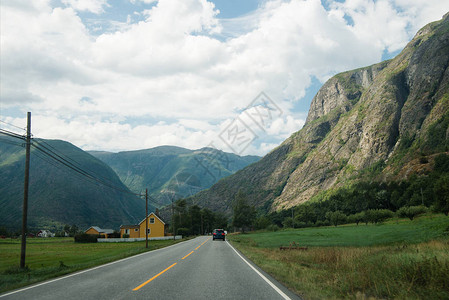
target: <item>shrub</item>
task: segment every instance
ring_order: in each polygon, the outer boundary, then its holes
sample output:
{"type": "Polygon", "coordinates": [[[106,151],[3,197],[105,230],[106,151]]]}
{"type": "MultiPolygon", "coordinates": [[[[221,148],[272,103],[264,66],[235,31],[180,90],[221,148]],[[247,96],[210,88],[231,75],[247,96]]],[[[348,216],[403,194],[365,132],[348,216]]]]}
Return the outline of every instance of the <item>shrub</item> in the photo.
{"type": "Polygon", "coordinates": [[[98,235],[91,235],[84,233],[80,234],[75,235],[74,239],[76,243],[96,243],[97,241],[98,235]]]}
{"type": "Polygon", "coordinates": [[[373,209],[365,211],[365,215],[366,221],[376,224],[385,221],[385,220],[394,216],[394,214],[392,211],[385,209],[373,209]]]}
{"type": "Polygon", "coordinates": [[[447,216],[449,213],[449,174],[447,174],[438,179],[434,187],[434,192],[436,200],[435,205],[435,210],[443,213],[447,216]]]}
{"type": "Polygon", "coordinates": [[[189,229],[187,228],[178,228],[177,231],[177,235],[188,236],[189,234],[189,229]]]}
{"type": "Polygon", "coordinates": [[[416,217],[427,212],[428,209],[424,206],[420,205],[421,206],[408,206],[402,207],[397,211],[397,215],[400,217],[406,217],[412,220],[416,217]]]}
{"type": "Polygon", "coordinates": [[[109,238],[120,238],[120,232],[114,231],[113,233],[109,235],[109,238]]]}
{"type": "Polygon", "coordinates": [[[359,213],[358,213],[348,216],[348,222],[355,223],[358,225],[361,222],[365,220],[366,216],[365,217],[365,212],[361,212],[359,213]]]}
{"type": "Polygon", "coordinates": [[[128,234],[123,234],[123,238],[128,238],[131,236],[128,234]]]}
{"type": "Polygon", "coordinates": [[[276,224],[272,224],[270,225],[266,228],[268,231],[272,231],[274,232],[279,230],[280,229],[279,226],[276,225],[276,224]]]}
{"type": "Polygon", "coordinates": [[[271,222],[266,216],[262,216],[262,217],[257,218],[254,223],[254,227],[256,230],[259,229],[264,229],[268,227],[271,223],[271,222]]]}
{"type": "Polygon", "coordinates": [[[326,219],[328,219],[331,224],[335,226],[342,224],[344,224],[347,220],[347,216],[341,211],[337,211],[333,212],[327,212],[326,215],[326,219]]]}
{"type": "Polygon", "coordinates": [[[282,223],[283,227],[286,228],[293,228],[294,224],[293,222],[294,222],[293,218],[289,217],[287,217],[287,219],[286,217],[282,223]]]}
{"type": "Polygon", "coordinates": [[[329,226],[330,224],[328,220],[325,220],[323,221],[320,220],[316,222],[315,225],[316,227],[329,226]]]}

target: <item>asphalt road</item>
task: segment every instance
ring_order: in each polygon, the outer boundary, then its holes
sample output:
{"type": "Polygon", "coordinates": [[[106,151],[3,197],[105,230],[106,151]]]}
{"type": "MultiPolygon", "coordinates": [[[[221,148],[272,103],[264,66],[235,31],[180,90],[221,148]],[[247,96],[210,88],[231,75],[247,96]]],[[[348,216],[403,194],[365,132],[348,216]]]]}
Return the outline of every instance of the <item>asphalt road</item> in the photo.
{"type": "Polygon", "coordinates": [[[212,241],[211,237],[203,236],[165,248],[145,253],[101,266],[76,273],[0,295],[0,299],[56,299],[60,300],[83,299],[232,299],[300,299],[290,291],[242,257],[229,243],[220,240],[212,241]]]}

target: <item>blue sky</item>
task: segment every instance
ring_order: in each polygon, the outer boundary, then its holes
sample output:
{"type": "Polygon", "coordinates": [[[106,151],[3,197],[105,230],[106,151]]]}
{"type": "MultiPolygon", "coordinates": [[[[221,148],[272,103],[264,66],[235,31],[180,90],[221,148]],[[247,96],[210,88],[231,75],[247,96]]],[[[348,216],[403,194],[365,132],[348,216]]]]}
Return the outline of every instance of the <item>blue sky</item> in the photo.
{"type": "Polygon", "coordinates": [[[26,111],[33,113],[33,135],[43,138],[66,140],[86,150],[120,151],[149,148],[161,145],[173,145],[194,149],[210,145],[231,153],[264,155],[302,127],[312,98],[327,79],[340,72],[373,64],[396,56],[423,25],[441,18],[449,9],[449,1],[430,0],[217,0],[3,0],[0,5],[1,56],[0,81],[0,119],[2,128],[10,124],[24,128],[26,111]],[[237,137],[235,132],[246,132],[237,137]]]}

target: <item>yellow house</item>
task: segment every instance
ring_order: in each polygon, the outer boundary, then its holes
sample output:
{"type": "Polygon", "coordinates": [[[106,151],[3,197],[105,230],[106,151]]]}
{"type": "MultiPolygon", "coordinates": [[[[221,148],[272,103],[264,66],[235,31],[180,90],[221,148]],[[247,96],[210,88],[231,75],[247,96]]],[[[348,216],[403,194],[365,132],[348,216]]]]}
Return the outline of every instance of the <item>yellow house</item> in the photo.
{"type": "Polygon", "coordinates": [[[101,237],[102,238],[108,238],[111,233],[115,232],[111,229],[104,229],[100,228],[97,226],[92,226],[86,230],[85,233],[88,234],[93,235],[97,235],[101,237]]]}
{"type": "Polygon", "coordinates": [[[137,225],[124,225],[120,226],[120,236],[122,239],[124,234],[129,235],[129,238],[145,238],[146,221],[148,218],[148,237],[164,237],[165,222],[162,221],[157,215],[152,212],[144,219],[137,225]]]}

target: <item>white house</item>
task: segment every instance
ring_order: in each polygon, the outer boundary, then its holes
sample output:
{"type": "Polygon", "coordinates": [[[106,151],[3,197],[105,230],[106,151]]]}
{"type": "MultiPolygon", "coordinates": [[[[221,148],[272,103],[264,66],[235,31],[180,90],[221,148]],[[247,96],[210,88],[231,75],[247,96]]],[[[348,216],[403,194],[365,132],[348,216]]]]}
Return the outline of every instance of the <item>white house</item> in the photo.
{"type": "Polygon", "coordinates": [[[37,237],[41,237],[45,238],[50,237],[55,237],[55,234],[48,230],[41,230],[37,233],[37,237]]]}

